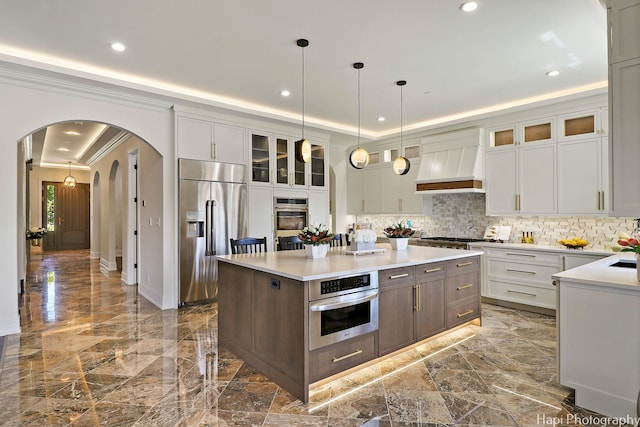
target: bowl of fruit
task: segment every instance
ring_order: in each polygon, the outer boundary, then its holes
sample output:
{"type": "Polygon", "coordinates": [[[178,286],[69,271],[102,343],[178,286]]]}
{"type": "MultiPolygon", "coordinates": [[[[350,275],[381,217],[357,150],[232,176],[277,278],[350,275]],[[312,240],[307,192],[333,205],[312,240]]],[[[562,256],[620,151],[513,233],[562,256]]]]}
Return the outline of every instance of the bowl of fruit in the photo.
{"type": "Polygon", "coordinates": [[[570,239],[563,239],[558,242],[559,243],[567,248],[572,249],[576,249],[583,248],[589,244],[590,243],[586,240],[579,238],[574,238],[570,239]]]}

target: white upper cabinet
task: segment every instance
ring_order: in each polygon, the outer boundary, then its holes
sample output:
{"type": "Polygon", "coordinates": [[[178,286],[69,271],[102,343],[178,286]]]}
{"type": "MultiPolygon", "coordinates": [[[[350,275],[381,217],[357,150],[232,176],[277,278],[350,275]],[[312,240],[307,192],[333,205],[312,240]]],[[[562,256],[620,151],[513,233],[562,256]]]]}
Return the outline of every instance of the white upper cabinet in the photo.
{"type": "Polygon", "coordinates": [[[640,57],[640,2],[637,0],[608,0],[610,31],[608,32],[610,36],[609,43],[609,63],[616,63],[640,57]]]}
{"type": "Polygon", "coordinates": [[[518,177],[519,186],[518,203],[517,207],[520,214],[539,214],[552,213],[556,212],[556,193],[555,189],[556,163],[556,152],[554,144],[544,144],[546,145],[523,147],[519,153],[519,166],[518,177]]]}
{"type": "Polygon", "coordinates": [[[488,215],[508,215],[517,213],[517,198],[518,194],[517,175],[517,165],[518,151],[514,149],[508,150],[486,152],[485,165],[486,209],[488,215]]]}
{"type": "Polygon", "coordinates": [[[518,145],[524,145],[534,143],[538,143],[551,142],[555,140],[555,118],[543,118],[502,126],[493,127],[487,129],[487,136],[489,143],[487,149],[509,148],[518,145]]]}
{"type": "Polygon", "coordinates": [[[201,160],[211,160],[229,163],[246,164],[245,151],[245,132],[244,128],[192,117],[178,116],[176,125],[177,131],[178,157],[201,160]]]}
{"type": "Polygon", "coordinates": [[[565,141],[578,140],[605,135],[608,131],[608,113],[606,109],[596,109],[558,116],[559,127],[558,132],[558,141],[565,141]]]}
{"type": "Polygon", "coordinates": [[[640,144],[638,140],[640,132],[640,0],[608,0],[610,48],[609,63],[609,113],[610,117],[609,148],[611,179],[611,192],[609,214],[615,216],[637,216],[640,212],[640,169],[637,164],[640,157],[640,144]]]}

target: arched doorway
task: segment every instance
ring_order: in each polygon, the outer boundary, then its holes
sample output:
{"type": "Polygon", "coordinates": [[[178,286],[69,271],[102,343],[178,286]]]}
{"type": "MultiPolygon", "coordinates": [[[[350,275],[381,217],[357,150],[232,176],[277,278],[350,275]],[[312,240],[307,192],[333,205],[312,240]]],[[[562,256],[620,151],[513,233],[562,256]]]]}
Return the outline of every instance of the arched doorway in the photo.
{"type": "Polygon", "coordinates": [[[120,164],[117,160],[112,163],[109,175],[108,195],[109,193],[108,237],[109,245],[107,255],[108,271],[122,271],[122,260],[123,248],[122,244],[123,226],[123,219],[122,221],[123,210],[122,173],[120,164]]]}
{"type": "Polygon", "coordinates": [[[91,226],[91,250],[90,254],[91,258],[100,258],[100,248],[101,232],[100,228],[101,220],[101,210],[100,173],[95,171],[94,175],[91,196],[91,215],[92,219],[91,226]]]}

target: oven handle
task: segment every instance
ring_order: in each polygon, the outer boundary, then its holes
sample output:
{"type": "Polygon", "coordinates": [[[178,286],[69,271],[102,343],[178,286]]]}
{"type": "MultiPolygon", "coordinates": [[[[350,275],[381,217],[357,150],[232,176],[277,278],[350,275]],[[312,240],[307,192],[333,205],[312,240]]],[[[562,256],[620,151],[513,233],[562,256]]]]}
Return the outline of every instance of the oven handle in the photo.
{"type": "Polygon", "coordinates": [[[318,303],[311,304],[309,307],[309,310],[315,312],[319,312],[342,308],[370,301],[378,297],[378,293],[376,290],[374,293],[361,297],[346,300],[342,300],[339,302],[326,304],[318,303]]]}

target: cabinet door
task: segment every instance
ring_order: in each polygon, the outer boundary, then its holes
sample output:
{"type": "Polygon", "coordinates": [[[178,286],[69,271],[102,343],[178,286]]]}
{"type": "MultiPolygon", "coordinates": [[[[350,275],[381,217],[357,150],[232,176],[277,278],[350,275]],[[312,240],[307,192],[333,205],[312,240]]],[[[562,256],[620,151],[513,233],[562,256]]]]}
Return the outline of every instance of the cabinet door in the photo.
{"type": "Polygon", "coordinates": [[[487,215],[498,215],[511,214],[515,213],[517,189],[517,150],[506,150],[504,151],[492,151],[486,153],[485,162],[486,208],[487,215]]]}
{"type": "Polygon", "coordinates": [[[409,172],[405,175],[396,175],[391,167],[384,167],[382,173],[382,186],[379,192],[386,196],[383,199],[383,211],[386,213],[410,213],[423,214],[423,195],[415,194],[416,188],[416,180],[418,172],[420,166],[419,162],[411,162],[409,172]]]}
{"type": "Polygon", "coordinates": [[[288,139],[280,137],[275,137],[275,174],[274,183],[277,185],[289,186],[292,179],[292,175],[290,169],[289,143],[288,139]]]}
{"type": "Polygon", "coordinates": [[[596,138],[580,141],[559,143],[557,148],[558,162],[558,213],[565,214],[578,214],[603,213],[604,208],[604,199],[601,187],[601,160],[600,156],[601,148],[601,138],[596,138]]]}
{"type": "Polygon", "coordinates": [[[599,110],[591,110],[582,112],[563,115],[558,118],[559,124],[559,130],[558,141],[564,141],[579,140],[599,136],[602,131],[602,127],[600,119],[600,114],[599,110]]]}
{"type": "Polygon", "coordinates": [[[252,132],[250,145],[251,151],[251,175],[250,182],[256,183],[271,184],[271,154],[270,137],[268,134],[252,132]]]}
{"type": "Polygon", "coordinates": [[[381,193],[383,178],[384,168],[380,167],[376,168],[365,168],[364,173],[365,213],[382,213],[383,197],[390,196],[381,193]]]}
{"type": "Polygon", "coordinates": [[[556,172],[556,166],[555,145],[548,144],[541,146],[535,145],[521,148],[519,154],[519,170],[518,174],[519,188],[519,209],[522,213],[533,214],[547,214],[556,212],[555,182],[556,172]]]}
{"type": "Polygon", "coordinates": [[[316,224],[320,223],[322,224],[329,225],[329,194],[327,190],[309,190],[308,194],[309,212],[309,222],[316,224]]]}
{"type": "Polygon", "coordinates": [[[610,9],[610,16],[611,28],[609,33],[611,37],[610,42],[610,63],[612,64],[631,59],[640,57],[640,1],[636,0],[611,0],[607,2],[610,9]]]}
{"type": "Polygon", "coordinates": [[[445,296],[445,280],[444,278],[420,283],[417,289],[419,303],[415,316],[416,342],[443,331],[445,328],[446,309],[445,296]]]}
{"type": "Polygon", "coordinates": [[[201,160],[211,160],[213,156],[213,123],[205,120],[196,119],[188,117],[177,117],[177,131],[178,157],[183,158],[201,160]]]}
{"type": "Polygon", "coordinates": [[[318,144],[312,144],[310,167],[310,181],[309,183],[310,187],[319,188],[327,188],[328,180],[328,162],[326,156],[326,149],[324,145],[318,144]]]}
{"type": "Polygon", "coordinates": [[[240,127],[232,126],[224,124],[213,123],[213,160],[230,163],[246,164],[245,149],[245,129],[240,127]]]}
{"type": "Polygon", "coordinates": [[[611,112],[612,121],[610,130],[609,141],[612,183],[610,183],[612,196],[609,215],[616,216],[631,216],[636,217],[640,211],[640,169],[637,164],[640,157],[640,144],[637,139],[640,134],[640,64],[640,58],[634,60],[612,65],[610,69],[610,77],[611,85],[609,93],[610,98],[609,105],[611,112]]]}
{"type": "Polygon", "coordinates": [[[381,290],[379,294],[379,345],[380,355],[386,354],[406,346],[414,342],[414,285],[411,283],[407,284],[392,286],[381,290]]]}
{"type": "Polygon", "coordinates": [[[365,206],[364,180],[365,176],[365,170],[360,170],[350,167],[349,168],[347,174],[347,213],[352,214],[359,214],[364,212],[365,206]]]}
{"type": "Polygon", "coordinates": [[[273,208],[273,199],[274,195],[272,187],[256,186],[251,185],[248,189],[248,236],[258,238],[267,236],[267,247],[268,251],[273,251],[274,246],[273,225],[274,227],[273,208]]]}
{"type": "Polygon", "coordinates": [[[541,119],[525,122],[521,124],[519,129],[520,139],[517,143],[523,145],[534,143],[538,143],[551,142],[555,140],[555,121],[552,117],[547,119],[541,119]]]}
{"type": "Polygon", "coordinates": [[[516,144],[517,138],[515,125],[508,125],[510,126],[505,126],[487,129],[487,135],[489,143],[489,147],[493,148],[504,147],[512,147],[516,144]]]}

